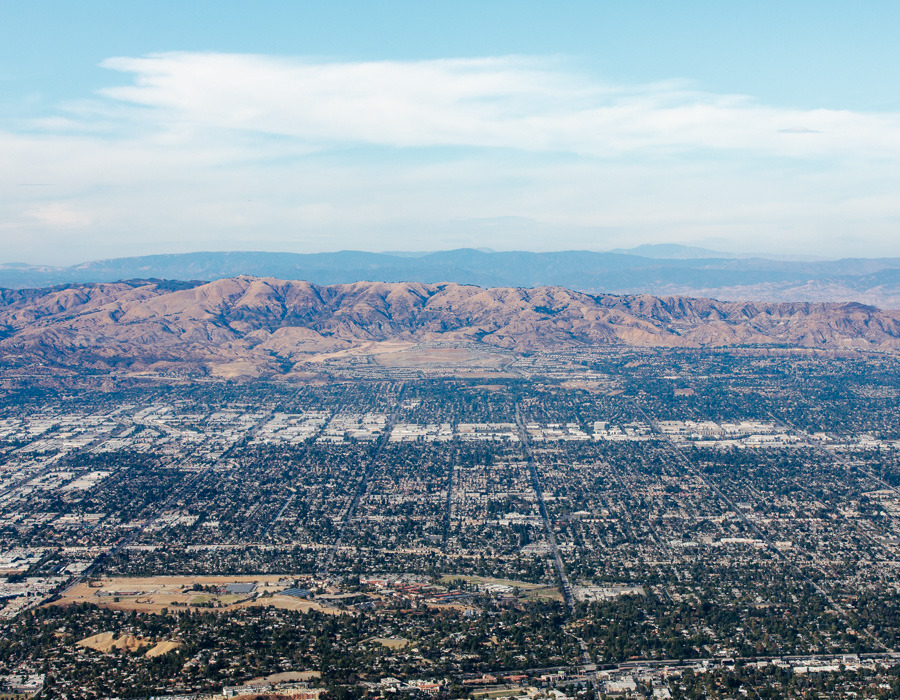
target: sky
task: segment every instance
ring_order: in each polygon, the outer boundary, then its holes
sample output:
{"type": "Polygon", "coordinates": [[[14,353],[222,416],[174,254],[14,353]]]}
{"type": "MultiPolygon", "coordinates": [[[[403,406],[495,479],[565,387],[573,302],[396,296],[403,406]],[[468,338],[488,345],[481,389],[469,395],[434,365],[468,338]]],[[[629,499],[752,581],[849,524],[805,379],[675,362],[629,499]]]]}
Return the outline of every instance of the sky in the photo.
{"type": "Polygon", "coordinates": [[[732,252],[827,257],[900,256],[900,67],[895,41],[900,32],[900,3],[812,1],[566,1],[262,1],[0,0],[0,262],[61,265],[122,256],[216,250],[319,252],[345,249],[422,251],[472,247],[506,250],[605,250],[657,243],[678,243],[732,252]]]}

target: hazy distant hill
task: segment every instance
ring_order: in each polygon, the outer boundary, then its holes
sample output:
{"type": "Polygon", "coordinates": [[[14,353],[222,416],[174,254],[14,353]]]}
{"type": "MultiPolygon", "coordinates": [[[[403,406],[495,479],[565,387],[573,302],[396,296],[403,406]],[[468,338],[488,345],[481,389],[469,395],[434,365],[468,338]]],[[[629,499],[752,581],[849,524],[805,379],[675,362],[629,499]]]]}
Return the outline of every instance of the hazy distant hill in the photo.
{"type": "Polygon", "coordinates": [[[413,255],[348,251],[314,254],[247,252],[215,252],[148,256],[97,261],[62,268],[21,265],[0,265],[0,287],[15,288],[48,286],[76,282],[105,282],[148,278],[210,281],[245,274],[286,279],[303,279],[319,284],[345,284],[359,281],[475,284],[484,287],[501,286],[528,287],[558,285],[591,293],[687,295],[736,300],[787,301],[856,301],[885,308],[900,308],[900,258],[796,261],[761,258],[697,257],[704,249],[652,245],[625,252],[568,251],[545,253],[515,252],[489,252],[467,249],[413,255]],[[672,257],[648,257],[634,253],[642,251],[672,257]]]}
{"type": "Polygon", "coordinates": [[[591,295],[559,287],[519,288],[484,288],[454,284],[387,283],[369,282],[321,286],[305,282],[243,276],[202,284],[144,282],[76,285],[53,289],[0,291],[0,368],[44,365],[103,371],[112,369],[255,376],[283,373],[327,353],[356,351],[383,342],[415,343],[438,340],[477,342],[517,352],[604,346],[706,347],[775,345],[834,349],[853,348],[892,352],[900,350],[900,312],[886,312],[859,304],[726,302],[678,297],[591,295]]]}
{"type": "Polygon", "coordinates": [[[647,258],[660,259],[692,259],[721,258],[730,259],[746,257],[758,257],[760,256],[739,255],[698,247],[675,244],[644,244],[628,249],[615,249],[608,252],[642,256],[647,258]]]}

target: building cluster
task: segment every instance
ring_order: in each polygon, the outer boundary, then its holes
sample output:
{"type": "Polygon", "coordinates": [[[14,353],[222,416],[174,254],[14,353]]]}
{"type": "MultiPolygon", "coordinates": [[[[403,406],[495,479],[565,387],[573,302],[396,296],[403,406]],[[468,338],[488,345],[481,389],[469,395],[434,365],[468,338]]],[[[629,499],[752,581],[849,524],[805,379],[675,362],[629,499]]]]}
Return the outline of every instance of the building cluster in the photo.
{"type": "MultiPolygon", "coordinates": [[[[99,616],[118,611],[236,616],[251,608],[268,624],[276,611],[379,621],[379,630],[347,646],[312,650],[322,658],[371,658],[376,672],[359,682],[369,695],[479,693],[583,697],[587,692],[658,697],[736,672],[809,679],[857,676],[890,683],[891,657],[865,656],[900,646],[900,582],[900,426],[890,392],[900,373],[882,357],[860,362],[754,355],[647,352],[627,354],[589,352],[504,359],[505,374],[438,381],[392,379],[396,367],[379,363],[382,379],[300,387],[219,385],[11,401],[0,407],[0,620],[7,630],[82,585],[99,616]],[[204,588],[150,590],[135,581],[176,576],[204,588]],[[538,620],[525,633],[514,626],[525,615],[538,620]],[[235,577],[227,585],[204,580],[224,572],[235,577]]],[[[206,649],[191,651],[189,674],[213,680],[226,662],[206,649]]],[[[0,672],[23,683],[41,667],[0,659],[0,672]]],[[[91,650],[70,651],[65,674],[94,658],[91,650]]],[[[272,672],[295,669],[299,656],[265,660],[272,672]]],[[[229,688],[247,687],[239,667],[229,667],[229,688]]]]}

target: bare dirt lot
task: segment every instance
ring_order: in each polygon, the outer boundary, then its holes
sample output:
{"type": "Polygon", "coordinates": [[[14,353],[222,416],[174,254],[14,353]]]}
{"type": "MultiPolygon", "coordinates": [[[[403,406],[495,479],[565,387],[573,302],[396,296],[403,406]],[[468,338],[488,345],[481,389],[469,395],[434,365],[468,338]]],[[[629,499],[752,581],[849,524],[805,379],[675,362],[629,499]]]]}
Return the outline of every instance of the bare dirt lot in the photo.
{"type": "Polygon", "coordinates": [[[86,602],[113,609],[157,613],[168,608],[187,607],[216,609],[225,611],[254,606],[265,606],[304,611],[314,609],[329,613],[343,612],[316,602],[283,595],[279,592],[291,587],[287,582],[280,583],[283,577],[276,575],[252,575],[248,576],[171,576],[136,578],[107,578],[77,584],[64,592],[59,599],[52,604],[62,606],[86,602]],[[242,584],[255,583],[256,589],[249,593],[225,593],[225,587],[231,584],[242,584]]]}

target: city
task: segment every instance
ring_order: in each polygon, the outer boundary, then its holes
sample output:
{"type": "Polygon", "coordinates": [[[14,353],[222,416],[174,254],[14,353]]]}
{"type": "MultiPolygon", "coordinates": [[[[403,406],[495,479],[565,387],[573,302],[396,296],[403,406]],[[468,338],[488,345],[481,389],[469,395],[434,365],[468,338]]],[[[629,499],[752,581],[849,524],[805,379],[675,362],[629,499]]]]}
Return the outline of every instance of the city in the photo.
{"type": "Polygon", "coordinates": [[[888,697],[900,687],[900,590],[900,425],[895,411],[900,364],[890,355],[639,349],[538,354],[524,359],[528,376],[443,368],[446,376],[391,379],[346,376],[327,383],[192,383],[74,394],[11,391],[0,418],[3,625],[8,639],[0,654],[6,686],[55,697],[139,697],[259,692],[383,696],[401,693],[463,697],[729,697],[740,688],[751,697],[805,697],[810,692],[888,697]]]}
{"type": "Polygon", "coordinates": [[[900,2],[807,0],[760,3],[563,0],[215,1],[28,0],[1,4],[0,46],[0,700],[889,700],[900,695],[900,63],[900,2]]]}

